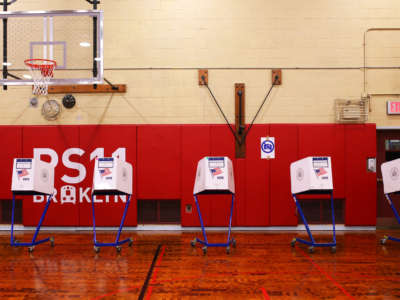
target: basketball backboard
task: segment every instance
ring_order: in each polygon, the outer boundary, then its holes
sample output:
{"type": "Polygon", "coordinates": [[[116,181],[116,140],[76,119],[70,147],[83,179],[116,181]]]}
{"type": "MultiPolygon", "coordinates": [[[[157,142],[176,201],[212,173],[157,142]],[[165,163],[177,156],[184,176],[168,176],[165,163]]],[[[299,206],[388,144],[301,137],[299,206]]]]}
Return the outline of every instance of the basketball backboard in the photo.
{"type": "MultiPolygon", "coordinates": [[[[7,42],[0,38],[0,43],[2,50],[2,68],[8,70],[9,75],[0,79],[0,85],[33,85],[33,81],[27,68],[23,62],[27,59],[46,59],[55,60],[57,64],[53,77],[48,84],[53,85],[94,84],[103,82],[103,12],[96,10],[74,10],[64,11],[10,11],[0,12],[0,19],[7,19],[7,42]]],[[[4,25],[2,27],[0,32],[4,33],[4,25]]]]}

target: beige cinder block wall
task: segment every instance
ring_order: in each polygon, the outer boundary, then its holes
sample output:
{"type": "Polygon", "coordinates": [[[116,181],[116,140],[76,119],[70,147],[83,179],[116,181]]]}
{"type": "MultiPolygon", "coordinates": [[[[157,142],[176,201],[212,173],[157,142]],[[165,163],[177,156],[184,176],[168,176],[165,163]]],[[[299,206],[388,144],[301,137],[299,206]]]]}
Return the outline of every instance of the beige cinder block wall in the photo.
{"type": "MultiPolygon", "coordinates": [[[[58,120],[50,122],[43,119],[39,108],[29,107],[30,87],[9,87],[8,91],[0,91],[0,124],[81,124],[220,123],[224,121],[205,87],[199,87],[197,81],[197,68],[209,68],[209,84],[231,122],[234,122],[234,83],[244,82],[246,86],[246,121],[250,122],[271,84],[271,68],[283,68],[283,85],[274,89],[268,102],[261,112],[255,123],[334,123],[334,98],[359,99],[363,92],[371,94],[371,109],[369,120],[380,126],[400,126],[400,117],[386,117],[386,100],[395,99],[400,92],[400,70],[396,69],[400,64],[400,31],[382,32],[371,32],[367,34],[367,65],[374,68],[367,69],[365,89],[363,68],[364,64],[364,34],[368,28],[400,28],[400,2],[396,0],[377,1],[373,0],[317,0],[294,1],[248,0],[102,0],[99,7],[104,11],[104,55],[105,77],[115,83],[126,83],[129,91],[125,94],[75,94],[78,103],[73,110],[63,110],[58,120]]],[[[90,5],[84,0],[18,0],[8,10],[91,9],[90,5]]],[[[62,95],[52,95],[52,99],[61,100],[62,95]]],[[[46,97],[40,97],[40,104],[45,101],[46,97]]]]}

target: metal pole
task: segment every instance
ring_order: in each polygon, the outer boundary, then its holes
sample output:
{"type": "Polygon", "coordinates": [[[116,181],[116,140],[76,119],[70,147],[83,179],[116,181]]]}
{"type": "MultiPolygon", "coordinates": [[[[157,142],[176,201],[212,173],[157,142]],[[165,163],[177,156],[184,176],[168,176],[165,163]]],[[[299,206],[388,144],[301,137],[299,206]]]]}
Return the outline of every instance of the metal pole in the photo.
{"type": "MultiPolygon", "coordinates": [[[[98,74],[97,63],[97,59],[96,61],[97,55],[97,17],[93,17],[93,77],[96,78],[98,74]]],[[[95,0],[93,3],[93,9],[96,10],[97,8],[97,0],[95,0]]],[[[97,86],[95,83],[94,88],[97,88],[97,86]]]]}
{"type": "MultiPolygon", "coordinates": [[[[7,20],[8,22],[7,18],[4,18],[3,21],[3,79],[7,79],[8,70],[7,63],[7,20]]],[[[3,11],[7,11],[7,4],[8,6],[7,0],[4,0],[3,5],[3,11]]],[[[3,85],[3,90],[7,90],[7,85],[3,85]]]]}
{"type": "Polygon", "coordinates": [[[120,238],[120,235],[123,227],[127,212],[130,202],[131,195],[129,195],[125,207],[123,214],[123,216],[121,220],[120,226],[117,234],[116,240],[115,244],[116,243],[117,245],[120,238]]]}
{"type": "Polygon", "coordinates": [[[197,195],[194,195],[195,201],[197,208],[200,221],[202,229],[202,231],[204,238],[205,243],[208,245],[207,235],[206,234],[204,226],[202,217],[199,204],[198,202],[197,195]]]}
{"type": "Polygon", "coordinates": [[[32,243],[33,245],[39,232],[43,221],[44,221],[45,216],[52,199],[53,195],[54,194],[52,194],[48,196],[48,201],[47,199],[46,205],[39,222],[32,240],[32,243]]]}
{"type": "Polygon", "coordinates": [[[94,238],[93,236],[94,244],[98,243],[97,242],[96,237],[96,232],[95,215],[94,199],[94,195],[92,195],[92,200],[91,198],[92,206],[92,214],[93,226],[94,238]]]}
{"type": "Polygon", "coordinates": [[[235,198],[234,194],[232,194],[231,207],[230,213],[229,224],[228,238],[227,242],[229,247],[230,241],[231,228],[232,220],[233,212],[234,200],[234,196],[235,198]]]}
{"type": "Polygon", "coordinates": [[[12,207],[12,216],[11,233],[11,244],[13,247],[14,243],[14,232],[13,234],[14,221],[15,205],[15,195],[13,192],[12,207]]]}
{"type": "Polygon", "coordinates": [[[336,243],[336,239],[335,226],[335,219],[334,206],[333,191],[331,193],[331,205],[332,215],[333,231],[333,242],[336,243]]]}

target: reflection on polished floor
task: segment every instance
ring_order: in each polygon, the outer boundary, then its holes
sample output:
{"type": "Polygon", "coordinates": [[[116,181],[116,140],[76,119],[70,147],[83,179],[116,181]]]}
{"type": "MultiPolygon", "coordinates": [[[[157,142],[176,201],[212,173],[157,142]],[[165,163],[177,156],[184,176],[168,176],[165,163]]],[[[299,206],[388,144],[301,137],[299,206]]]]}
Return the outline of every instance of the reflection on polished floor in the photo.
{"type": "MultiPolygon", "coordinates": [[[[12,248],[9,244],[9,232],[3,232],[0,236],[0,267],[2,274],[0,284],[0,299],[210,299],[395,299],[400,297],[400,243],[388,241],[383,247],[379,242],[385,233],[400,236],[400,231],[370,231],[366,232],[337,232],[337,253],[332,254],[329,249],[317,248],[314,254],[309,254],[306,247],[298,244],[292,249],[290,242],[294,236],[306,237],[303,232],[233,232],[238,246],[227,255],[224,248],[210,248],[205,256],[200,247],[192,248],[189,243],[200,232],[125,232],[121,238],[132,236],[134,240],[133,247],[124,246],[119,255],[114,248],[103,248],[97,255],[93,250],[91,232],[55,233],[55,248],[47,244],[37,246],[32,254],[25,248],[12,248]]],[[[209,233],[209,242],[218,242],[226,238],[225,233],[209,233]]],[[[331,237],[328,233],[315,232],[316,241],[329,241],[331,237]]],[[[97,238],[102,241],[114,240],[114,234],[100,233],[97,238]]],[[[29,240],[33,232],[17,233],[18,240],[29,240]]],[[[41,235],[49,235],[45,230],[41,235]]]]}

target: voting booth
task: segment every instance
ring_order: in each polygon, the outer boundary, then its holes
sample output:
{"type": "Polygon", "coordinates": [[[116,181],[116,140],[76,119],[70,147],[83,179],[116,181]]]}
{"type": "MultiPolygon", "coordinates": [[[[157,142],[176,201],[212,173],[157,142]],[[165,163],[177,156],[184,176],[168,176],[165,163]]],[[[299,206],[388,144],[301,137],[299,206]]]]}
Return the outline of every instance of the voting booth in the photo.
{"type": "Polygon", "coordinates": [[[49,241],[53,247],[54,245],[54,240],[52,237],[37,241],[36,239],[52,198],[54,190],[54,168],[48,163],[38,159],[28,158],[15,158],[13,162],[12,181],[11,189],[13,194],[12,205],[11,243],[12,246],[28,246],[28,251],[32,253],[34,246],[49,241]],[[31,243],[20,243],[14,239],[14,224],[15,202],[15,195],[46,195],[48,196],[46,204],[31,243]]]}
{"type": "Polygon", "coordinates": [[[331,157],[308,157],[295,162],[290,165],[291,181],[291,188],[292,194],[307,193],[313,193],[324,192],[333,190],[332,174],[331,163],[331,157]]]}
{"type": "Polygon", "coordinates": [[[299,238],[294,238],[291,243],[293,247],[297,241],[308,245],[310,254],[314,251],[314,247],[331,247],[331,252],[336,252],[335,220],[334,212],[333,193],[332,166],[330,157],[326,156],[321,156],[317,157],[307,157],[292,163],[290,166],[291,190],[298,212],[299,212],[311,241],[307,241],[299,238]],[[313,237],[310,229],[296,195],[300,194],[330,194],[331,198],[332,221],[333,229],[333,243],[316,243],[313,237]]]}
{"type": "Polygon", "coordinates": [[[133,240],[130,238],[120,241],[120,236],[126,216],[127,211],[129,206],[132,193],[133,170],[131,164],[114,157],[104,157],[102,158],[96,158],[95,163],[93,176],[92,199],[92,213],[93,221],[94,243],[94,249],[97,254],[100,251],[100,247],[107,246],[116,247],[117,252],[121,252],[121,245],[128,242],[129,246],[132,246],[133,240]],[[96,195],[127,195],[127,199],[115,242],[113,243],[102,243],[98,242],[96,236],[95,213],[94,199],[96,195]]]}
{"type": "MultiPolygon", "coordinates": [[[[390,195],[394,193],[400,193],[400,159],[396,159],[394,160],[383,163],[382,162],[381,169],[385,198],[386,198],[393,211],[396,218],[400,224],[400,217],[398,211],[394,205],[390,195]]],[[[385,235],[383,239],[381,239],[381,244],[385,244],[388,239],[393,241],[400,242],[400,238],[393,237],[391,236],[385,235]]]]}
{"type": "Polygon", "coordinates": [[[205,255],[207,252],[207,247],[225,247],[228,254],[230,251],[230,245],[236,247],[236,240],[230,237],[234,202],[235,189],[233,168],[231,160],[227,157],[205,157],[198,162],[193,193],[202,229],[204,240],[196,238],[190,242],[194,248],[197,242],[203,245],[202,250],[205,255]],[[198,195],[202,194],[231,194],[232,196],[229,223],[227,243],[210,243],[208,242],[198,200],[198,195]]]}

